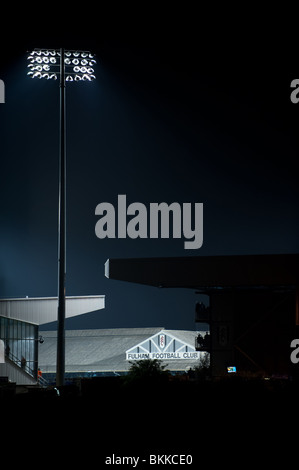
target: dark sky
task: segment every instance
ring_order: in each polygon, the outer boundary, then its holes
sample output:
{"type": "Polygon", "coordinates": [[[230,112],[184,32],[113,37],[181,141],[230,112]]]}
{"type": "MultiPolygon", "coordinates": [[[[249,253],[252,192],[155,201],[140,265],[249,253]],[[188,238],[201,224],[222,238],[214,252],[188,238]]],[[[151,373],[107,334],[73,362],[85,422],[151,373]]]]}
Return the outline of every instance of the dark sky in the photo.
{"type": "Polygon", "coordinates": [[[158,15],[146,23],[140,22],[136,29],[125,21],[114,22],[111,16],[107,25],[100,11],[81,25],[68,18],[56,25],[53,18],[39,27],[28,29],[25,23],[16,29],[19,37],[7,47],[11,37],[2,32],[0,74],[6,85],[6,103],[0,105],[1,204],[0,213],[0,297],[57,296],[57,223],[59,124],[59,83],[27,78],[26,51],[35,47],[52,48],[89,49],[97,55],[96,81],[89,83],[69,83],[67,89],[67,295],[106,294],[106,310],[67,321],[68,328],[92,328],[157,326],[194,329],[194,305],[197,297],[192,290],[164,290],[105,279],[104,264],[108,258],[273,253],[299,253],[298,120],[299,107],[290,102],[290,82],[299,75],[299,64],[294,41],[283,32],[288,25],[278,18],[274,24],[266,20],[246,22],[240,11],[236,30],[226,22],[220,27],[212,18],[185,10],[183,17],[178,10],[175,19],[158,15]],[[185,250],[183,240],[99,239],[95,236],[95,207],[101,202],[109,202],[117,206],[117,194],[126,194],[128,203],[141,202],[147,206],[152,202],[202,202],[204,206],[204,242],[200,250],[185,250]]]}

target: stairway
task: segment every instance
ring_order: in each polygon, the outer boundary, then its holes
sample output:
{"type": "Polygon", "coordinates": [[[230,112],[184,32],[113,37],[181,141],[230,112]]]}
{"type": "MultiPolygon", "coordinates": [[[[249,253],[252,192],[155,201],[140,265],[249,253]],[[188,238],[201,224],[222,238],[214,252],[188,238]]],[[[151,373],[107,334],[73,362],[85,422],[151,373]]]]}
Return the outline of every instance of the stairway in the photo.
{"type": "Polygon", "coordinates": [[[32,369],[25,363],[10,352],[5,355],[5,363],[0,365],[0,376],[7,377],[10,382],[14,382],[18,385],[38,385],[43,388],[48,386],[47,381],[42,377],[35,378],[34,375],[36,375],[32,369]]]}

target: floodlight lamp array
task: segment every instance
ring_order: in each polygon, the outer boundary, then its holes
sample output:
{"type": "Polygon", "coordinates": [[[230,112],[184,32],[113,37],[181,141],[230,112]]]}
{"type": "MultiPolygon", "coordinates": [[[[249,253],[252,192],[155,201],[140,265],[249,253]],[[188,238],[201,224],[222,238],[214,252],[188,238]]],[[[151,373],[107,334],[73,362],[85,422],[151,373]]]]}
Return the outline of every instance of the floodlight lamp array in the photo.
{"type": "MultiPolygon", "coordinates": [[[[35,49],[28,56],[28,73],[26,74],[32,78],[47,79],[52,79],[56,80],[60,74],[61,56],[60,50],[35,49]]],[[[91,81],[95,79],[94,70],[93,66],[97,63],[93,55],[88,51],[64,51],[64,58],[65,80],[68,81],[91,81]]]]}

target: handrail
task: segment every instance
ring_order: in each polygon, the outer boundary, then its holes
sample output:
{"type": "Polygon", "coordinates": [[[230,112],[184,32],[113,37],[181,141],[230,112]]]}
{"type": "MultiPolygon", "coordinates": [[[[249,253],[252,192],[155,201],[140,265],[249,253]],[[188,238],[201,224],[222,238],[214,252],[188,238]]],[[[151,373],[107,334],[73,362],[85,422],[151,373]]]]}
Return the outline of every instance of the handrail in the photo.
{"type": "MultiPolygon", "coordinates": [[[[14,363],[14,364],[32,377],[34,378],[35,374],[34,375],[34,370],[29,367],[25,361],[25,363],[17,357],[10,351],[5,353],[5,356],[14,363]]],[[[37,377],[37,382],[40,386],[45,387],[49,386],[47,380],[40,375],[40,376],[37,377]]]]}
{"type": "Polygon", "coordinates": [[[5,354],[11,361],[23,370],[28,374],[33,377],[34,377],[34,370],[29,367],[26,362],[24,363],[10,351],[9,352],[5,354]]]}
{"type": "Polygon", "coordinates": [[[39,375],[37,382],[38,380],[38,382],[42,387],[46,387],[48,386],[48,382],[44,377],[40,376],[39,375]]]}

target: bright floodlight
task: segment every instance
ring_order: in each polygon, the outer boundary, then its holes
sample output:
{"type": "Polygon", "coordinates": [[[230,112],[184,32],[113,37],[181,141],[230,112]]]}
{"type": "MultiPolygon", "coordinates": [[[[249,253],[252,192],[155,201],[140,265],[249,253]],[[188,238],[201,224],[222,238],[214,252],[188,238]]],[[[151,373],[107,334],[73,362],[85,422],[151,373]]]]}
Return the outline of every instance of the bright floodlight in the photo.
{"type": "MultiPolygon", "coordinates": [[[[29,72],[26,74],[33,78],[57,79],[60,72],[61,53],[60,50],[34,49],[28,56],[27,58],[29,62],[28,66],[29,72]]],[[[73,81],[91,81],[95,79],[94,71],[93,67],[96,63],[96,61],[93,54],[88,51],[64,51],[65,80],[70,82],[73,81]]]]}

